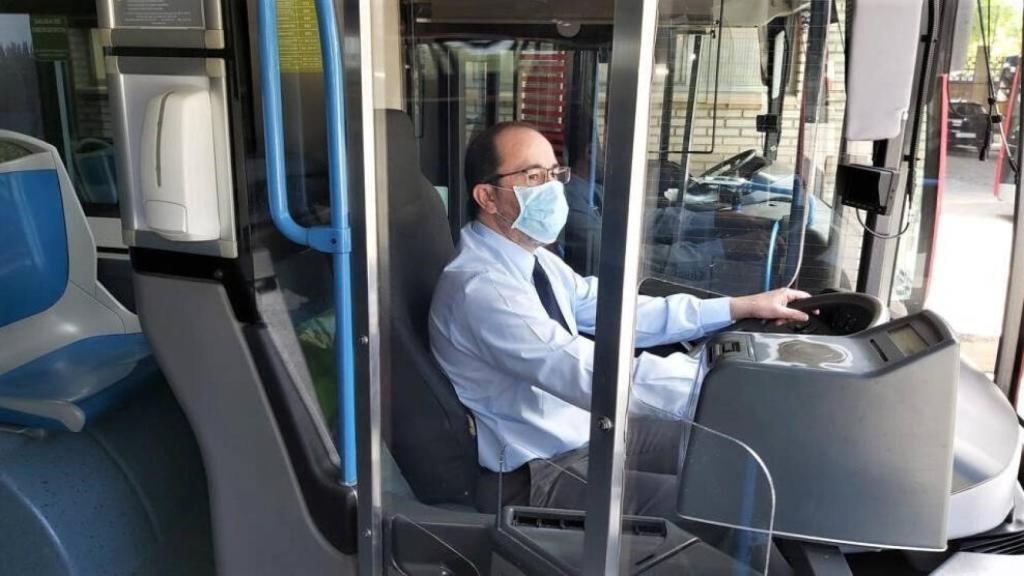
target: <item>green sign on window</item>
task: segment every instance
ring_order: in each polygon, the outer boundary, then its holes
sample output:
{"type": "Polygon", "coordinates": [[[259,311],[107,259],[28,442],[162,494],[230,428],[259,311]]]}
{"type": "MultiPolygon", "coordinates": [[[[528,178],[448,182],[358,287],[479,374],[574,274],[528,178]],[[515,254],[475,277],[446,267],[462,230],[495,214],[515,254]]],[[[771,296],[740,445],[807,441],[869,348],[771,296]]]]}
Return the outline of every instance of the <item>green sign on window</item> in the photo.
{"type": "Polygon", "coordinates": [[[30,18],[31,33],[34,59],[41,61],[61,61],[69,59],[70,50],[69,46],[67,17],[63,15],[39,15],[33,14],[30,18]]]}

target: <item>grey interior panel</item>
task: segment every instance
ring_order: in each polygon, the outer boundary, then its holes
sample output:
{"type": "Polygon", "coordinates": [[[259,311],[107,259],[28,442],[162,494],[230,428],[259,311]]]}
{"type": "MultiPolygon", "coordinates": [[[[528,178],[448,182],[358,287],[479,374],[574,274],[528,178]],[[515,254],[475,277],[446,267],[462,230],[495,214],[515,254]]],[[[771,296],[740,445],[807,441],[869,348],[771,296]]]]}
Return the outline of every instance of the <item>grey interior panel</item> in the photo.
{"type": "Polygon", "coordinates": [[[212,504],[212,520],[218,573],[224,575],[355,574],[356,558],[345,556],[332,547],[316,529],[305,505],[270,406],[223,287],[217,283],[135,273],[136,298],[145,333],[168,380],[195,431],[207,472],[212,504]]]}
{"type": "MultiPolygon", "coordinates": [[[[702,359],[699,402],[694,421],[747,444],[762,458],[770,473],[776,495],[774,533],[802,539],[888,548],[944,550],[947,542],[947,521],[953,460],[959,347],[949,328],[936,314],[925,311],[849,336],[810,336],[740,333],[718,334],[708,342],[702,359]]],[[[683,467],[683,482],[712,481],[707,470],[683,467]]],[[[740,477],[713,480],[725,485],[744,482],[740,477]]]]}

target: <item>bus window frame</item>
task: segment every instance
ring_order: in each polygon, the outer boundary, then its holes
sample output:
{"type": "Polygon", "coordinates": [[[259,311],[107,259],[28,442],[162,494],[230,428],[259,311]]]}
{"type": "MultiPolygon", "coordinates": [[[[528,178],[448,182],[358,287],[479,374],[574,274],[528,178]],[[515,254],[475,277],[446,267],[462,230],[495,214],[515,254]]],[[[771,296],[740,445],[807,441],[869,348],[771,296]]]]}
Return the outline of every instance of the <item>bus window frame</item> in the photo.
{"type": "MultiPolygon", "coordinates": [[[[1024,212],[1020,208],[1024,199],[1024,189],[1019,174],[1016,180],[1014,199],[1015,203],[1009,272],[1002,328],[998,348],[994,378],[998,387],[1007,396],[1019,415],[1024,414],[1024,398],[1022,382],[1024,375],[1024,341],[1021,337],[1024,330],[1024,318],[1021,313],[1024,308],[1024,212]]],[[[1016,118],[1022,134],[1024,134],[1024,100],[1018,95],[1016,118]]],[[[1019,168],[1024,157],[1024,147],[1017,145],[1016,161],[1019,168]]]]}
{"type": "Polygon", "coordinates": [[[385,71],[386,59],[381,53],[386,18],[382,3],[369,0],[349,0],[341,3],[340,9],[344,44],[343,64],[347,105],[347,124],[350,224],[353,238],[352,269],[353,289],[353,320],[356,337],[355,355],[357,484],[358,572],[361,576],[384,573],[381,436],[381,396],[382,380],[387,380],[390,353],[388,329],[389,323],[388,247],[387,196],[378,192],[378,165],[386,166],[386,140],[376,136],[384,131],[375,94],[375,70],[385,71]],[[349,114],[355,110],[360,111],[356,117],[349,114]]]}

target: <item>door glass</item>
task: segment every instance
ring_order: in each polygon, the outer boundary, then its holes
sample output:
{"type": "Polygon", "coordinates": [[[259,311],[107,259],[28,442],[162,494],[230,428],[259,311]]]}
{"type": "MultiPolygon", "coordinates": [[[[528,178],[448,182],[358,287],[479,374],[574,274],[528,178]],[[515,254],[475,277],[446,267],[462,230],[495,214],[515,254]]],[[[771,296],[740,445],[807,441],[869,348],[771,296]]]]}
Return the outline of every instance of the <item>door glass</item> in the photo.
{"type": "Polygon", "coordinates": [[[898,311],[914,312],[927,307],[939,313],[958,334],[963,358],[991,376],[994,370],[1003,320],[1012,241],[1014,211],[1019,73],[1019,46],[1011,38],[1020,38],[1019,17],[979,21],[976,11],[970,10],[970,24],[957,28],[950,74],[939,78],[923,118],[914,201],[909,210],[908,233],[900,239],[892,299],[898,311]],[[981,40],[980,26],[984,25],[986,36],[1006,39],[992,43],[987,67],[981,40]],[[990,124],[989,116],[998,113],[1004,120],[999,124],[990,124]],[[995,104],[990,108],[987,100],[993,95],[995,104]]]}
{"type": "MultiPolygon", "coordinates": [[[[268,206],[263,139],[258,146],[246,147],[254,155],[246,160],[248,186],[249,233],[253,240],[253,263],[257,305],[268,332],[282,359],[334,465],[339,461],[336,444],[339,421],[336,359],[334,350],[335,330],[335,305],[331,256],[314,249],[297,244],[284,237],[272,222],[268,206]]],[[[310,227],[329,224],[330,208],[323,74],[314,6],[311,0],[277,3],[278,31],[302,31],[302,34],[279,34],[280,72],[284,146],[285,182],[291,214],[299,225],[310,227]]],[[[259,86],[253,84],[252,93],[259,93],[259,86]]]]}

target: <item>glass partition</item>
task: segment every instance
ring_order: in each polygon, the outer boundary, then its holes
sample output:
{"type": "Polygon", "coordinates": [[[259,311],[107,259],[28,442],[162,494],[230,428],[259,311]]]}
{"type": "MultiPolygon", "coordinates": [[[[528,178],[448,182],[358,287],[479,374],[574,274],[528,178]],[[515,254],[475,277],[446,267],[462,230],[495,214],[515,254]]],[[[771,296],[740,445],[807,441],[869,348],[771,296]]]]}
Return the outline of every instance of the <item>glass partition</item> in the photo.
{"type": "MultiPolygon", "coordinates": [[[[595,7],[596,19],[569,30],[552,24],[572,3],[551,3],[525,11],[521,3],[434,2],[428,10],[401,10],[402,36],[384,50],[398,50],[405,74],[398,83],[390,75],[375,95],[378,205],[384,241],[381,245],[385,345],[381,386],[382,502],[386,563],[405,574],[489,574],[505,562],[524,574],[552,573],[552,564],[528,539],[509,538],[504,527],[519,526],[526,511],[551,523],[558,535],[549,539],[582,544],[582,531],[575,523],[586,511],[586,465],[580,472],[576,458],[589,444],[591,372],[594,350],[597,278],[577,276],[563,261],[570,251],[560,237],[529,243],[528,232],[511,226],[521,208],[514,188],[527,185],[525,170],[563,166],[576,170],[575,157],[590,156],[598,131],[592,110],[602,102],[607,85],[596,80],[609,55],[613,25],[609,6],[595,7]],[[466,155],[472,141],[489,128],[512,120],[533,128],[510,128],[491,143],[498,152],[493,158],[466,155]],[[496,203],[498,213],[482,212],[479,195],[496,203]],[[538,145],[525,152],[519,148],[524,138],[538,145]]],[[[597,251],[587,272],[597,275],[597,251]]]]}
{"type": "MultiPolygon", "coordinates": [[[[764,149],[750,92],[750,72],[760,73],[761,20],[729,20],[718,3],[698,10],[685,2],[665,2],[653,70],[657,98],[670,83],[672,107],[651,106],[651,118],[667,117],[669,124],[634,127],[644,133],[649,186],[605,186],[636,168],[608,139],[624,112],[609,110],[613,35],[622,22],[613,18],[613,1],[590,6],[569,2],[530,6],[438,2],[401,11],[401,37],[395,40],[405,74],[397,84],[385,77],[375,88],[378,205],[380,209],[384,352],[381,380],[381,478],[386,562],[408,575],[443,570],[468,573],[581,574],[588,559],[586,533],[613,508],[605,497],[608,470],[591,464],[591,426],[612,430],[616,423],[591,417],[593,397],[607,397],[616,380],[604,374],[594,350],[620,338],[597,330],[599,283],[613,308],[642,315],[636,345],[649,346],[682,336],[647,337],[644,332],[667,317],[661,300],[635,299],[637,283],[598,273],[622,274],[606,258],[642,258],[641,277],[675,265],[677,279],[693,270],[707,278],[701,263],[685,259],[692,246],[726,241],[743,253],[774,233],[779,247],[769,276],[776,286],[788,282],[786,240],[808,220],[802,202],[793,161],[786,176],[788,185],[748,184],[764,159],[734,141],[748,135],[735,121],[746,123],[764,149]],[[524,171],[558,166],[568,211],[565,230],[535,250],[525,249],[505,208],[523,206],[522,196],[503,206],[524,171]],[[493,159],[466,154],[479,134],[507,120],[531,125],[515,144],[493,142],[493,159]],[[641,208],[644,247],[600,246],[608,227],[625,226],[624,203],[641,208]],[[519,157],[528,144],[539,132],[542,160],[519,157]],[[683,132],[690,123],[701,126],[683,155],[683,132]],[[551,304],[545,304],[544,282],[553,285],[551,304]],[[497,212],[480,215],[490,201],[497,212]]],[[[621,551],[619,573],[701,573],[701,567],[738,573],[764,573],[767,563],[774,505],[770,476],[757,456],[735,441],[687,422],[696,367],[691,358],[629,354],[630,403],[638,417],[619,422],[630,456],[624,459],[622,520],[608,540],[621,551]],[[648,427],[661,429],[657,462],[641,461],[648,427]],[[637,397],[659,408],[645,410],[637,397]],[[737,479],[725,487],[720,476],[737,479]]],[[[746,275],[736,272],[731,293],[751,292],[738,284],[746,275]]],[[[711,282],[733,281],[726,270],[711,282]]],[[[753,263],[764,280],[763,258],[753,263]]]]}
{"type": "MultiPolygon", "coordinates": [[[[756,453],[734,439],[671,415],[642,410],[628,422],[627,443],[628,460],[623,493],[623,516],[620,536],[620,574],[667,574],[696,573],[767,574],[774,515],[775,496],[770,474],[756,453]]],[[[531,468],[535,482],[554,482],[559,505],[551,506],[551,498],[536,500],[533,506],[504,511],[497,523],[498,539],[528,548],[564,574],[582,574],[584,543],[588,459],[586,452],[553,461],[535,455],[531,468]]],[[[522,446],[508,446],[509,452],[522,451],[522,446]]]]}
{"type": "MultiPolygon", "coordinates": [[[[676,496],[673,509],[666,509],[661,517],[690,534],[699,537],[709,557],[715,557],[715,573],[726,568],[732,573],[766,574],[768,569],[775,510],[775,492],[770,474],[757,454],[735,439],[694,423],[685,421],[662,421],[653,425],[654,430],[668,428],[680,436],[675,468],[668,469],[673,481],[669,484],[676,496]]],[[[627,466],[636,471],[627,477],[626,497],[630,499],[635,492],[639,497],[650,492],[651,472],[645,471],[646,452],[638,452],[627,466]]],[[[632,417],[627,443],[643,443],[652,429],[652,422],[646,417],[632,417]]],[[[632,544],[624,539],[624,546],[640,549],[640,543],[632,544]]],[[[633,557],[648,558],[634,552],[633,557]]]]}

